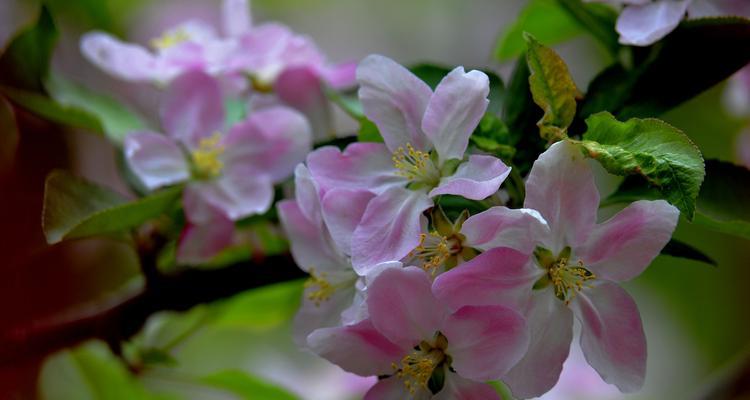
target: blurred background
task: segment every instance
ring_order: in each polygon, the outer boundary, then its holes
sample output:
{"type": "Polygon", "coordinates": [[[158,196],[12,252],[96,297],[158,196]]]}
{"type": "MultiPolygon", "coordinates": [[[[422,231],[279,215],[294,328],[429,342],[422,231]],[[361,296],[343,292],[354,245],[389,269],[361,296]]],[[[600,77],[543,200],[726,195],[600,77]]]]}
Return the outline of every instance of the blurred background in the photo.
{"type": "MultiPolygon", "coordinates": [[[[103,342],[89,342],[44,358],[36,355],[0,359],[0,399],[66,399],[157,398],[174,399],[295,398],[329,400],[360,398],[374,381],[348,374],[314,356],[301,352],[292,344],[289,329],[303,286],[299,281],[253,290],[181,313],[167,312],[153,315],[142,330],[121,350],[123,359],[138,360],[125,367],[103,342]],[[238,386],[252,381],[238,376],[258,378],[250,390],[265,395],[247,398],[238,386]],[[160,349],[149,354],[142,349],[160,349]]],[[[67,313],[101,309],[138,290],[143,283],[133,250],[127,244],[109,239],[88,239],[47,246],[40,225],[45,175],[55,168],[63,168],[127,194],[117,170],[117,150],[103,137],[57,126],[15,107],[18,142],[0,141],[0,146],[18,146],[11,162],[0,166],[0,269],[0,331],[7,337],[20,337],[47,321],[64,318],[67,313]]],[[[649,346],[648,375],[643,392],[626,396],[601,381],[575,346],[558,385],[545,399],[700,399],[728,379],[739,377],[750,356],[750,247],[746,241],[681,223],[674,238],[692,244],[715,260],[718,267],[661,255],[643,275],[627,285],[641,311],[649,346]]],[[[488,0],[254,0],[251,7],[255,22],[276,20],[312,37],[333,62],[356,60],[370,53],[382,53],[406,65],[423,62],[492,69],[507,79],[514,63],[497,63],[492,55],[498,37],[514,23],[525,2],[488,0]]],[[[107,30],[123,38],[143,44],[177,22],[195,17],[218,25],[221,2],[209,0],[51,0],[46,2],[61,35],[52,60],[53,71],[91,90],[118,98],[145,118],[152,118],[157,96],[154,89],[114,80],[83,59],[77,46],[80,35],[92,29],[107,30]]],[[[664,119],[688,133],[707,158],[738,162],[737,139],[750,120],[729,113],[725,106],[725,85],[721,84],[664,115],[664,119]]],[[[590,80],[613,60],[589,36],[581,35],[554,47],[568,64],[579,88],[586,88],[590,80]]],[[[5,47],[14,33],[37,20],[39,5],[31,1],[2,0],[0,7],[0,46],[5,47]]]]}

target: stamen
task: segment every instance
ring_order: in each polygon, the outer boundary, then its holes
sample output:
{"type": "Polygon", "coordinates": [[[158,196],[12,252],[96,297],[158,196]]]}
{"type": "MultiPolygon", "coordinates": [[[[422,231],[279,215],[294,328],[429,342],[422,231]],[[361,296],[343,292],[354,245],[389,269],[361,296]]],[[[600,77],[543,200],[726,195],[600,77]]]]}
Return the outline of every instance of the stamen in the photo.
{"type": "Polygon", "coordinates": [[[426,352],[421,349],[416,350],[402,358],[400,365],[393,363],[392,367],[397,371],[395,375],[399,378],[403,380],[405,386],[411,395],[414,395],[419,389],[428,390],[427,384],[435,369],[444,361],[446,357],[442,350],[438,348],[434,348],[426,352]]]}
{"type": "Polygon", "coordinates": [[[561,258],[549,268],[549,280],[553,283],[556,297],[564,301],[566,305],[585,287],[590,287],[590,285],[586,285],[585,282],[596,279],[596,276],[584,266],[583,262],[579,260],[576,266],[567,266],[568,258],[561,258]]]}
{"type": "Polygon", "coordinates": [[[394,165],[397,170],[397,174],[413,182],[423,183],[431,185],[436,185],[440,179],[440,172],[436,167],[430,157],[430,153],[417,150],[409,143],[406,143],[407,149],[399,147],[393,155],[392,158],[394,165]]]}
{"type": "Polygon", "coordinates": [[[222,171],[224,164],[219,157],[224,153],[225,149],[224,146],[218,145],[221,138],[221,133],[216,132],[209,137],[202,138],[199,143],[199,147],[192,152],[192,158],[196,169],[201,176],[212,178],[218,176],[222,171]]]}
{"type": "Polygon", "coordinates": [[[310,268],[309,271],[310,276],[304,284],[304,288],[313,288],[317,287],[317,290],[311,291],[307,294],[307,298],[318,306],[323,302],[328,300],[336,289],[327,279],[327,272],[322,272],[316,275],[314,268],[310,268]]]}
{"type": "Polygon", "coordinates": [[[434,275],[439,267],[445,263],[452,254],[447,238],[434,231],[429,234],[424,233],[420,234],[420,244],[412,251],[411,255],[417,257],[423,262],[422,267],[424,270],[434,275]]]}
{"type": "Polygon", "coordinates": [[[181,29],[177,29],[177,30],[165,32],[162,36],[155,38],[150,41],[151,46],[156,49],[163,50],[174,46],[183,42],[188,41],[190,37],[185,30],[181,29]]]}

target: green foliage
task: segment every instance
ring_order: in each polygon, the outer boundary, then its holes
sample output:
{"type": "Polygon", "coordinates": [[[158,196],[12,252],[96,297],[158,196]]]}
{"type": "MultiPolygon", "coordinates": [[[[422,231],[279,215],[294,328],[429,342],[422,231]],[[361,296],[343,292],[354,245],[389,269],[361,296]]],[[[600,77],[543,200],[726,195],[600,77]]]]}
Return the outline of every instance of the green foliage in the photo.
{"type": "Polygon", "coordinates": [[[580,117],[585,118],[598,111],[608,111],[621,118],[657,116],[690,99],[725,79],[750,62],[750,20],[742,18],[724,17],[696,19],[684,22],[661,42],[650,49],[643,60],[630,69],[617,64],[605,70],[590,83],[587,96],[581,108],[580,117]]]}
{"type": "Polygon", "coordinates": [[[61,105],[44,95],[29,91],[0,85],[0,94],[4,95],[14,103],[23,108],[49,121],[75,128],[78,128],[93,132],[103,132],[103,129],[98,119],[93,115],[79,108],[61,105]]]}
{"type": "Polygon", "coordinates": [[[692,220],[695,212],[695,203],[705,174],[703,160],[699,150],[682,132],[662,121],[654,119],[631,119],[626,122],[619,122],[610,113],[601,113],[590,116],[586,121],[588,128],[580,144],[584,154],[598,161],[610,173],[623,176],[638,175],[646,179],[650,185],[658,189],[663,197],[678,208],[688,220],[692,220]]]}
{"type": "Polygon", "coordinates": [[[264,331],[273,329],[285,323],[295,314],[298,308],[303,289],[303,281],[292,281],[264,287],[245,292],[234,297],[221,305],[222,308],[213,324],[218,327],[231,327],[257,331],[264,331]]]}
{"type": "Polygon", "coordinates": [[[63,240],[112,233],[123,232],[139,226],[147,221],[157,217],[174,207],[181,193],[181,187],[174,187],[163,190],[146,197],[130,202],[111,190],[58,170],[51,173],[46,179],[42,225],[48,243],[53,244],[63,240]]]}
{"type": "Polygon", "coordinates": [[[264,400],[268,399],[279,400],[293,400],[298,399],[298,397],[279,387],[239,370],[227,370],[214,373],[199,380],[206,385],[225,390],[238,395],[240,399],[247,400],[264,400]]]}
{"type": "Polygon", "coordinates": [[[524,34],[528,47],[526,57],[530,72],[529,83],[534,102],[545,111],[542,119],[537,122],[542,138],[550,142],[557,141],[567,137],[567,129],[573,121],[576,113],[576,98],[578,90],[570,75],[566,63],[554,51],[538,42],[531,34],[524,34]]]}
{"type": "Polygon", "coordinates": [[[117,101],[106,96],[94,93],[65,79],[58,75],[52,74],[45,85],[52,98],[60,105],[85,111],[94,116],[98,121],[99,127],[93,132],[105,134],[114,144],[120,145],[127,134],[136,130],[143,129],[145,125],[143,120],[125,106],[117,101]]]}
{"type": "Polygon", "coordinates": [[[681,241],[672,238],[661,251],[661,255],[668,255],[674,257],[683,258],[692,260],[712,265],[717,267],[717,262],[709,256],[693,246],[681,241]]]}
{"type": "Polygon", "coordinates": [[[10,44],[6,50],[0,57],[0,84],[37,92],[43,92],[43,80],[47,75],[53,50],[58,37],[58,32],[49,10],[45,7],[42,7],[36,24],[19,34],[10,44]]]}
{"type": "Polygon", "coordinates": [[[19,140],[19,134],[14,111],[12,105],[2,96],[0,96],[0,176],[12,167],[19,140]]]}
{"type": "Polygon", "coordinates": [[[695,223],[716,231],[750,239],[750,170],[730,163],[716,160],[707,160],[706,165],[706,178],[699,195],[697,205],[698,211],[696,216],[695,223]]]}

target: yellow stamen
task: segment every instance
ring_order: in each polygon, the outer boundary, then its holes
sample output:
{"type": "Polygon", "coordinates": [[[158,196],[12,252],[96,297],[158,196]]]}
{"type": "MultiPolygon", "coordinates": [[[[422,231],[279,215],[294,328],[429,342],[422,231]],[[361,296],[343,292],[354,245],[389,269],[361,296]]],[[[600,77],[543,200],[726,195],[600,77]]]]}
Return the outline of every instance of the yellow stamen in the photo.
{"type": "Polygon", "coordinates": [[[413,182],[423,183],[431,185],[436,185],[440,179],[440,172],[436,167],[430,157],[429,152],[418,151],[411,144],[407,143],[407,150],[400,146],[393,155],[392,158],[394,165],[397,170],[397,174],[413,182]]]}
{"type": "Polygon", "coordinates": [[[422,389],[427,390],[427,385],[430,378],[437,367],[444,361],[446,357],[442,349],[438,348],[434,348],[427,351],[421,349],[416,350],[402,358],[400,365],[393,362],[392,367],[397,370],[396,375],[399,379],[402,379],[405,386],[411,395],[414,395],[418,390],[422,389]]]}
{"type": "Polygon", "coordinates": [[[225,152],[224,146],[218,145],[222,135],[218,132],[216,132],[209,137],[204,138],[200,140],[198,149],[192,151],[192,157],[195,168],[200,176],[211,178],[218,176],[222,171],[224,164],[219,157],[225,152]]]}
{"type": "Polygon", "coordinates": [[[555,296],[564,301],[566,305],[585,287],[588,287],[585,282],[596,279],[596,275],[584,267],[583,261],[579,261],[575,266],[568,266],[568,258],[561,258],[550,267],[548,273],[550,280],[554,286],[555,296]]]}
{"type": "Polygon", "coordinates": [[[171,31],[165,32],[162,36],[152,39],[150,42],[153,48],[163,50],[174,46],[189,40],[190,36],[182,29],[178,29],[171,31]]]}
{"type": "Polygon", "coordinates": [[[429,235],[425,233],[420,234],[420,243],[412,252],[412,256],[419,258],[422,262],[422,268],[426,271],[434,275],[439,267],[451,256],[451,250],[447,238],[433,231],[429,235]]]}
{"type": "Polygon", "coordinates": [[[336,289],[327,279],[327,272],[322,272],[316,275],[314,268],[310,268],[309,271],[310,276],[304,284],[304,288],[318,288],[307,293],[307,297],[310,301],[314,302],[317,307],[323,302],[328,300],[336,289]]]}

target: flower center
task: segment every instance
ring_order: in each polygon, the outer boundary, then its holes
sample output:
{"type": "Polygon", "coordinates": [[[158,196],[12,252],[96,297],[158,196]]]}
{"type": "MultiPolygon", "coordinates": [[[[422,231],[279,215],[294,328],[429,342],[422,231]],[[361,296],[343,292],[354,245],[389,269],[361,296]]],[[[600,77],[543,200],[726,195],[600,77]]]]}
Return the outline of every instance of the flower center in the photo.
{"type": "Polygon", "coordinates": [[[436,376],[440,373],[444,372],[443,367],[449,365],[451,361],[449,356],[445,352],[448,343],[446,338],[442,333],[437,332],[432,342],[422,341],[413,351],[402,358],[399,364],[393,363],[392,366],[396,371],[395,376],[402,380],[409,393],[413,395],[419,390],[430,390],[434,393],[440,390],[443,384],[442,379],[436,376]],[[440,381],[432,383],[431,380],[440,381]]]}
{"type": "Polygon", "coordinates": [[[210,137],[202,138],[199,143],[198,149],[194,150],[191,154],[197,177],[208,178],[213,178],[219,175],[222,171],[224,164],[220,157],[224,153],[225,149],[219,142],[221,138],[221,133],[215,132],[210,137]]]}
{"type": "Polygon", "coordinates": [[[428,234],[424,233],[420,234],[420,244],[412,251],[411,256],[418,258],[422,264],[422,268],[434,276],[440,266],[444,265],[452,257],[462,252],[462,244],[460,238],[453,236],[449,238],[441,235],[438,232],[434,231],[428,234]]]}
{"type": "Polygon", "coordinates": [[[309,271],[310,276],[304,284],[304,289],[315,289],[308,292],[307,297],[310,301],[314,302],[317,307],[323,302],[328,301],[335,290],[335,287],[328,281],[326,272],[316,273],[314,268],[310,268],[309,271]]]}
{"type": "Polygon", "coordinates": [[[549,283],[553,284],[555,296],[568,305],[584,287],[591,287],[585,282],[596,279],[595,274],[585,268],[584,263],[580,260],[574,264],[568,264],[571,257],[571,247],[567,247],[555,258],[549,250],[542,248],[537,248],[534,252],[537,263],[542,267],[547,269],[547,274],[538,281],[534,286],[535,289],[546,287],[549,283]]]}
{"type": "Polygon", "coordinates": [[[392,157],[394,165],[397,170],[397,174],[407,179],[413,183],[424,184],[431,187],[437,186],[440,180],[441,174],[439,170],[431,158],[430,153],[417,150],[408,142],[405,149],[401,146],[394,153],[392,157]]]}
{"type": "Polygon", "coordinates": [[[190,38],[187,32],[183,29],[176,29],[178,30],[168,31],[164,33],[160,36],[151,40],[150,43],[153,48],[160,50],[164,50],[168,48],[172,47],[189,40],[190,38]]]}

